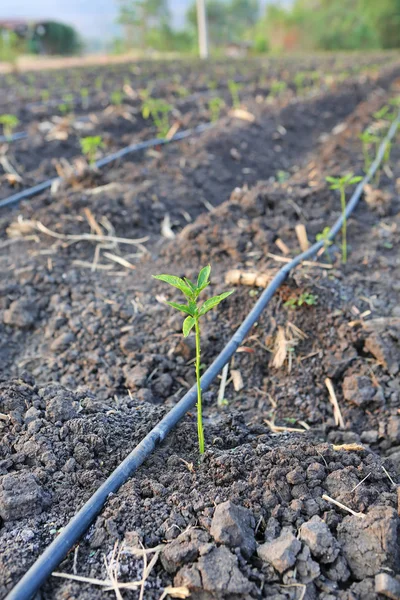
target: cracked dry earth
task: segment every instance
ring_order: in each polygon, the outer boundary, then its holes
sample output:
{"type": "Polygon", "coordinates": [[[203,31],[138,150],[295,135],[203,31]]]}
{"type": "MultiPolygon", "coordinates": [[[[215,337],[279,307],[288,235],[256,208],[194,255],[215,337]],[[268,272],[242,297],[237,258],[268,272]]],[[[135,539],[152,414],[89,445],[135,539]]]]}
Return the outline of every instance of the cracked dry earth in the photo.
{"type": "MultiPolygon", "coordinates": [[[[204,394],[206,454],[198,457],[194,411],[187,415],[146,463],[111,497],[95,522],[59,567],[59,572],[98,581],[77,581],[54,575],[41,589],[41,599],[95,599],[114,595],[100,584],[116,575],[123,598],[191,597],[197,600],[271,598],[275,600],[371,600],[400,597],[399,491],[400,471],[400,335],[398,246],[400,235],[400,152],[394,143],[389,167],[349,220],[349,262],[341,266],[337,241],[320,260],[325,268],[304,265],[296,270],[264,312],[229,367],[240,374],[242,385],[227,384],[225,409],[216,410],[219,381],[204,394]],[[292,310],[284,303],[304,292],[315,294],[317,304],[292,310]],[[324,379],[332,380],[345,426],[337,425],[324,379]],[[279,366],[274,360],[277,338],[283,334],[292,349],[279,366]],[[144,564],[151,566],[142,587],[144,564]]],[[[135,263],[136,270],[91,271],[73,262],[93,259],[89,244],[56,245],[40,234],[36,240],[20,240],[2,248],[1,318],[0,447],[0,594],[2,598],[110,473],[193,383],[193,343],[180,337],[181,320],[161,303],[165,288],[150,281],[150,273],[167,271],[189,275],[210,259],[213,267],[212,294],[225,290],[230,269],[271,275],[278,268],[276,239],[283,240],[293,255],[299,250],[294,226],[304,223],[310,241],[340,214],[339,200],[326,186],[325,175],[362,171],[363,162],[358,134],[373,122],[373,114],[400,91],[396,71],[370,86],[354,87],[354,97],[346,90],[348,110],[335,111],[333,98],[326,100],[331,115],[322,118],[324,99],[299,102],[292,107],[294,115],[306,114],[318,134],[299,159],[288,153],[293,170],[287,182],[262,181],[238,188],[238,164],[229,167],[229,148],[238,146],[243,135],[251,139],[251,126],[235,129],[221,154],[228,173],[222,191],[230,185],[231,196],[208,214],[201,215],[198,204],[187,204],[194,220],[181,230],[177,217],[175,239],[168,243],[158,235],[163,210],[173,213],[174,197],[168,193],[150,218],[138,210],[142,182],[125,181],[123,191],[62,190],[58,198],[45,195],[0,218],[4,233],[19,215],[43,221],[49,229],[74,233],[84,231],[83,207],[90,207],[98,222],[106,215],[118,234],[133,238],[147,231],[151,236],[150,253],[135,263]]],[[[253,305],[261,288],[238,285],[223,310],[209,314],[204,323],[204,363],[210,363],[253,305]]],[[[156,190],[175,175],[181,149],[166,149],[150,179],[156,190]]],[[[197,140],[194,153],[202,151],[203,169],[214,161],[204,140],[227,139],[225,124],[211,136],[197,140]]],[[[290,106],[274,114],[275,123],[290,121],[290,106]]],[[[193,191],[190,173],[181,185],[193,191]]],[[[267,137],[265,156],[273,154],[267,137]]],[[[296,136],[296,118],[290,135],[296,136]]]]}

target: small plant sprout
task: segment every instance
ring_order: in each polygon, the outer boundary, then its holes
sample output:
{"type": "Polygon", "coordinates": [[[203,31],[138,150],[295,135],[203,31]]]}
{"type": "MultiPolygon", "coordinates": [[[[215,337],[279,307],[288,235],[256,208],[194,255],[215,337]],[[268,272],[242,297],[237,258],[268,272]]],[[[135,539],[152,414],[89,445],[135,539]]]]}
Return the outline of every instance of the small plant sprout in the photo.
{"type": "Polygon", "coordinates": [[[364,172],[367,172],[372,162],[372,159],[370,155],[370,149],[373,144],[378,144],[380,140],[378,136],[374,134],[367,130],[366,130],[358,136],[362,143],[362,149],[364,160],[364,172]]]}
{"type": "Polygon", "coordinates": [[[302,292],[298,297],[294,297],[290,298],[283,305],[294,309],[305,305],[309,306],[316,305],[318,300],[318,296],[314,294],[306,292],[302,292]]]}
{"type": "Polygon", "coordinates": [[[224,106],[225,104],[224,100],[219,97],[213,97],[208,103],[208,104],[210,112],[211,122],[214,123],[219,120],[221,110],[224,106]]]}
{"type": "Polygon", "coordinates": [[[80,93],[82,105],[83,108],[87,109],[89,105],[89,89],[87,88],[82,88],[80,91],[80,93]]]}
{"type": "Polygon", "coordinates": [[[12,136],[14,129],[18,126],[19,122],[19,120],[15,115],[9,114],[2,114],[4,115],[0,115],[0,123],[3,127],[4,136],[9,140],[12,136]]]}
{"type": "Polygon", "coordinates": [[[228,82],[228,86],[232,99],[232,104],[234,108],[239,108],[240,106],[240,101],[239,92],[243,85],[235,82],[234,80],[229,80],[228,82]]]}
{"type": "Polygon", "coordinates": [[[159,137],[164,138],[166,137],[170,128],[169,123],[169,113],[173,107],[162,99],[151,98],[145,93],[142,106],[142,115],[144,119],[152,118],[153,121],[156,126],[159,137]]]}
{"type": "Polygon", "coordinates": [[[210,283],[209,279],[211,270],[210,264],[200,270],[196,284],[185,278],[164,274],[152,276],[180,290],[187,300],[187,304],[179,304],[175,302],[167,302],[168,305],[187,315],[183,323],[183,333],[184,337],[188,336],[193,328],[195,329],[196,349],[196,356],[195,365],[197,392],[197,422],[199,449],[201,455],[205,451],[202,415],[202,394],[200,376],[201,369],[200,322],[200,318],[216,306],[223,300],[233,293],[233,289],[208,299],[201,306],[198,302],[198,298],[200,294],[210,283]]]}
{"type": "Polygon", "coordinates": [[[270,90],[270,96],[275,97],[279,96],[282,93],[286,90],[287,86],[286,82],[282,81],[274,81],[271,83],[270,90]]]}
{"type": "Polygon", "coordinates": [[[322,232],[316,235],[316,241],[319,242],[323,240],[324,244],[323,248],[327,255],[329,260],[330,260],[330,256],[328,252],[327,251],[328,247],[332,245],[332,241],[329,239],[330,229],[329,227],[325,227],[322,232]]]}
{"type": "Polygon", "coordinates": [[[40,93],[40,95],[42,102],[46,102],[49,100],[50,96],[50,91],[47,89],[43,89],[40,93]]]}
{"type": "Polygon", "coordinates": [[[101,136],[99,135],[97,136],[90,136],[81,138],[80,143],[82,152],[88,160],[90,166],[94,166],[96,156],[99,149],[104,147],[104,143],[101,136]]]}
{"type": "Polygon", "coordinates": [[[110,98],[110,102],[115,106],[121,106],[122,104],[123,99],[123,95],[122,91],[118,90],[115,90],[111,93],[110,98]]]}
{"type": "Polygon", "coordinates": [[[339,190],[340,194],[341,208],[343,220],[342,227],[342,263],[346,265],[347,259],[347,229],[346,206],[346,190],[350,185],[354,185],[362,180],[362,176],[354,176],[353,173],[349,173],[341,177],[326,177],[326,181],[330,184],[330,189],[335,190],[339,190]]]}

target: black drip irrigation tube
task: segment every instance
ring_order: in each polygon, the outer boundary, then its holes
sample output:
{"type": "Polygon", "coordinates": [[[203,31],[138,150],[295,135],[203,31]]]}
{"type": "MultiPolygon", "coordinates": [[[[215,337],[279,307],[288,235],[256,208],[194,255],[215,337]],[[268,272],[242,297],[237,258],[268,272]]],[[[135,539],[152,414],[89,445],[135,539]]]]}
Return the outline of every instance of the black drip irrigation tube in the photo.
{"type": "Polygon", "coordinates": [[[20,132],[17,132],[9,136],[1,135],[0,138],[0,143],[7,142],[13,142],[18,140],[25,139],[28,137],[28,133],[24,131],[20,132]]]}
{"type": "MultiPolygon", "coordinates": [[[[115,493],[142,464],[188,411],[195,405],[197,398],[197,390],[195,384],[183,397],[131,452],[84,505],[36,561],[8,595],[5,600],[30,600],[88,528],[101,511],[110,494],[115,493]]],[[[291,271],[303,261],[314,257],[326,242],[320,240],[280,269],[235,333],[201,378],[201,387],[204,392],[228,362],[260,316],[277,290],[286,279],[291,271]]],[[[358,204],[365,184],[369,182],[378,168],[383,158],[387,144],[395,135],[400,119],[400,112],[385,137],[367,174],[354,191],[345,211],[345,217],[348,218],[358,204]]],[[[341,215],[330,230],[328,238],[332,240],[342,228],[344,215],[341,215]]]]}
{"type": "MultiPolygon", "coordinates": [[[[184,139],[190,136],[204,131],[213,125],[210,123],[205,123],[192,128],[179,132],[169,139],[165,138],[155,138],[130,145],[95,162],[94,168],[101,168],[131,153],[138,152],[152,147],[164,145],[184,139]]],[[[63,177],[54,177],[32,187],[21,191],[0,201],[0,208],[16,204],[25,199],[33,197],[46,190],[52,187],[54,183],[63,181],[63,177]]]]}

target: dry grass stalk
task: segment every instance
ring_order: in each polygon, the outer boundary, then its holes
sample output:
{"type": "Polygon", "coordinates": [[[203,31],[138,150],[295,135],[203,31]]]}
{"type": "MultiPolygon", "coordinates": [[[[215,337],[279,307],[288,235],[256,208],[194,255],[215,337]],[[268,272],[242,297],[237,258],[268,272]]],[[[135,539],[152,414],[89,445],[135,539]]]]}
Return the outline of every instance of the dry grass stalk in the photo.
{"type": "Polygon", "coordinates": [[[263,273],[253,272],[246,272],[238,269],[234,269],[228,271],[225,276],[225,283],[232,285],[241,285],[258,287],[265,288],[272,280],[277,271],[275,270],[271,270],[268,272],[263,273]]]}
{"type": "Polygon", "coordinates": [[[372,473],[370,471],[360,482],[351,489],[348,493],[352,493],[353,492],[361,485],[367,480],[372,473]]]}
{"type": "Polygon", "coordinates": [[[107,574],[107,578],[103,580],[102,579],[92,578],[67,573],[53,572],[53,576],[102,587],[106,591],[114,591],[117,600],[123,600],[120,589],[139,590],[140,600],[144,600],[144,589],[145,583],[148,578],[158,559],[163,545],[148,549],[134,547],[130,548],[124,542],[120,545],[116,541],[109,561],[104,557],[105,566],[107,574]],[[118,579],[120,558],[122,554],[129,554],[143,558],[143,573],[142,577],[139,581],[127,582],[119,582],[118,579]],[[152,553],[154,555],[148,564],[147,555],[152,553]]]}
{"type": "Polygon", "coordinates": [[[306,334],[291,322],[287,322],[286,329],[279,325],[274,345],[273,354],[273,359],[272,363],[273,367],[278,368],[282,367],[287,358],[288,361],[288,372],[291,372],[294,350],[300,341],[307,338],[306,334]]]}
{"type": "Polygon", "coordinates": [[[274,368],[278,369],[282,367],[287,357],[288,342],[285,335],[285,331],[283,327],[279,325],[278,332],[276,336],[274,347],[274,354],[272,364],[274,368]]]}
{"type": "MultiPolygon", "coordinates": [[[[313,267],[317,267],[325,269],[333,269],[333,265],[326,263],[319,263],[319,262],[304,260],[306,261],[302,261],[301,265],[313,267]]],[[[272,253],[267,253],[267,256],[279,262],[287,263],[291,262],[292,259],[287,257],[276,255],[272,253]]]]}
{"type": "Polygon", "coordinates": [[[286,255],[290,254],[290,250],[288,246],[279,238],[277,238],[277,240],[275,242],[276,246],[280,249],[283,254],[286,255]]]}
{"type": "Polygon", "coordinates": [[[238,392],[242,390],[244,386],[243,379],[240,370],[234,369],[232,369],[231,372],[232,381],[233,385],[235,391],[238,392]]]}
{"type": "Polygon", "coordinates": [[[21,177],[17,171],[13,166],[6,155],[1,155],[0,158],[0,163],[3,168],[4,172],[10,176],[16,181],[14,182],[22,183],[23,181],[22,177],[21,177]]]}
{"type": "Polygon", "coordinates": [[[234,109],[232,109],[229,113],[230,116],[246,121],[252,123],[255,121],[255,117],[253,114],[246,110],[238,108],[234,109]]]}
{"type": "Polygon", "coordinates": [[[273,433],[293,432],[296,433],[305,433],[305,432],[309,426],[303,429],[291,427],[283,426],[279,426],[275,425],[274,421],[271,421],[267,419],[264,419],[264,421],[273,433]]]}
{"type": "Polygon", "coordinates": [[[342,503],[336,500],[325,494],[323,494],[321,498],[331,503],[348,512],[354,516],[362,518],[365,518],[365,514],[359,512],[353,511],[353,510],[342,503]]]}
{"type": "Polygon", "coordinates": [[[104,257],[117,263],[131,270],[137,269],[135,268],[137,267],[122,257],[116,255],[108,252],[104,252],[103,255],[104,257]]]}
{"type": "Polygon", "coordinates": [[[224,405],[224,398],[227,381],[229,367],[229,363],[226,363],[222,370],[221,376],[221,380],[219,389],[218,393],[217,402],[218,406],[220,407],[224,405]]]}
{"type": "Polygon", "coordinates": [[[343,429],[345,428],[345,423],[341,413],[337,398],[333,386],[332,381],[328,378],[325,379],[325,384],[327,388],[329,393],[330,401],[333,407],[333,414],[336,426],[338,426],[343,429]]]}
{"type": "Polygon", "coordinates": [[[136,239],[122,238],[110,235],[84,234],[62,234],[51,230],[39,221],[33,220],[23,220],[22,218],[11,224],[7,229],[7,236],[14,238],[21,237],[27,234],[31,234],[35,231],[38,231],[53,238],[74,243],[82,241],[101,242],[106,242],[118,244],[135,245],[139,245],[149,240],[148,236],[136,239]]]}
{"type": "Polygon", "coordinates": [[[85,268],[89,268],[92,270],[97,270],[97,269],[106,271],[113,270],[113,265],[109,264],[98,264],[94,265],[94,263],[77,259],[73,260],[73,264],[80,267],[85,268]]]}
{"type": "Polygon", "coordinates": [[[346,443],[348,444],[333,445],[332,447],[334,451],[365,451],[365,447],[360,444],[354,443],[346,443]]]}
{"type": "Polygon", "coordinates": [[[163,220],[161,227],[161,235],[167,239],[174,239],[176,236],[171,227],[171,222],[170,217],[168,213],[166,213],[163,220]]]}
{"type": "Polygon", "coordinates": [[[162,594],[159,599],[159,600],[163,600],[168,596],[179,599],[183,600],[189,597],[190,596],[190,592],[188,588],[186,586],[182,586],[178,587],[169,586],[164,589],[164,590],[162,594]]]}
{"type": "Polygon", "coordinates": [[[294,583],[290,584],[279,584],[281,588],[282,587],[297,587],[301,588],[301,592],[299,598],[296,600],[304,600],[307,589],[307,587],[305,584],[297,583],[294,583]]]}
{"type": "Polygon", "coordinates": [[[180,128],[180,124],[177,120],[171,127],[168,132],[166,136],[167,141],[168,140],[171,140],[176,134],[179,130],[180,128]]]}
{"type": "Polygon", "coordinates": [[[388,478],[391,483],[393,487],[397,487],[396,483],[394,481],[384,466],[382,464],[382,469],[388,478]]]}
{"type": "Polygon", "coordinates": [[[295,226],[295,230],[299,243],[300,247],[303,252],[309,249],[309,243],[308,239],[305,225],[300,223],[295,226]]]}
{"type": "Polygon", "coordinates": [[[83,210],[83,211],[87,220],[92,231],[93,232],[98,235],[101,236],[103,235],[103,231],[102,229],[96,220],[91,210],[87,207],[86,206],[83,210]]]}

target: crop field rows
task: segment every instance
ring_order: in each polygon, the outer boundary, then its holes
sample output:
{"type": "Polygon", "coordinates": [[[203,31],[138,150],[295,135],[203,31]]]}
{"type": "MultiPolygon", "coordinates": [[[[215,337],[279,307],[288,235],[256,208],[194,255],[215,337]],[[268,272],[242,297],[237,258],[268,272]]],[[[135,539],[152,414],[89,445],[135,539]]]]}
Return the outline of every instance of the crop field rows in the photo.
{"type": "Polygon", "coordinates": [[[323,245],[317,255],[299,265],[282,284],[226,366],[203,395],[205,453],[199,455],[195,409],[191,410],[138,471],[111,495],[96,520],[41,589],[41,599],[159,598],[314,600],[361,600],[400,596],[399,488],[400,478],[400,313],[399,309],[400,169],[399,133],[386,145],[382,160],[356,208],[333,241],[327,235],[360,180],[368,170],[400,107],[400,60],[392,53],[259,60],[125,65],[82,70],[1,76],[0,111],[18,118],[0,145],[0,200],[58,175],[62,178],[46,192],[0,211],[0,469],[0,597],[4,597],[124,458],[195,383],[195,366],[203,373],[232,336],[280,268],[319,239],[323,245]],[[182,316],[165,303],[182,301],[178,291],[151,277],[162,272],[192,278],[210,263],[212,283],[201,293],[204,298],[224,294],[224,300],[201,318],[201,360],[197,361],[194,335],[182,336],[182,316]],[[211,126],[180,141],[133,153],[98,170],[92,162],[132,143],[175,134],[202,124],[211,126]],[[26,132],[26,139],[10,140],[19,131],[26,132]]]}

